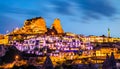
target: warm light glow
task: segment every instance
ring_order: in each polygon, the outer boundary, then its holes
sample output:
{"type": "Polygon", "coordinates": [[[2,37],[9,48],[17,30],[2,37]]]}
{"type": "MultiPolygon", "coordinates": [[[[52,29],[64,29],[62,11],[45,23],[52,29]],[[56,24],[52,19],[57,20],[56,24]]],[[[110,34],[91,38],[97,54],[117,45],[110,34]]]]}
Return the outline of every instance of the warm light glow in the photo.
{"type": "Polygon", "coordinates": [[[16,60],[20,58],[19,57],[17,54],[15,57],[16,60]]]}

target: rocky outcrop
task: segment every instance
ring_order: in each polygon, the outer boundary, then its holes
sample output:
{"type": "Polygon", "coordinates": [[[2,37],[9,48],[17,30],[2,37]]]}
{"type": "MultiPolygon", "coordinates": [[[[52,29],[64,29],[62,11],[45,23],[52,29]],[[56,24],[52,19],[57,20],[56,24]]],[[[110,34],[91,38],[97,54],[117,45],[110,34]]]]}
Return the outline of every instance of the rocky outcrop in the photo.
{"type": "Polygon", "coordinates": [[[26,32],[40,33],[44,33],[47,32],[47,29],[45,21],[42,17],[36,17],[38,18],[29,19],[25,21],[23,29],[24,27],[27,31],[26,32]]]}
{"type": "Polygon", "coordinates": [[[40,33],[44,33],[47,32],[47,29],[45,21],[42,17],[37,17],[39,18],[34,18],[30,20],[27,20],[24,25],[26,28],[28,25],[28,29],[30,29],[31,30],[32,28],[32,32],[38,33],[42,32],[40,33]],[[30,27],[29,25],[30,23],[30,27]]]}
{"type": "Polygon", "coordinates": [[[24,22],[24,26],[23,27],[19,29],[15,29],[12,33],[17,34],[34,34],[43,33],[47,32],[47,29],[45,21],[42,17],[37,17],[35,18],[29,19],[24,22]]]}
{"type": "Polygon", "coordinates": [[[61,25],[60,21],[57,17],[57,19],[55,19],[51,27],[51,29],[55,29],[56,30],[58,34],[60,34],[64,33],[64,32],[61,25]]]}
{"type": "Polygon", "coordinates": [[[15,34],[13,35],[18,34],[16,35],[23,34],[41,34],[50,33],[48,32],[56,34],[60,34],[64,33],[64,32],[60,23],[60,20],[59,19],[55,19],[51,27],[52,28],[48,28],[47,29],[45,20],[41,17],[35,17],[37,18],[28,19],[24,22],[24,26],[22,28],[18,29],[19,28],[15,29],[13,29],[15,30],[11,32],[10,35],[13,34],[11,35],[15,34]]]}

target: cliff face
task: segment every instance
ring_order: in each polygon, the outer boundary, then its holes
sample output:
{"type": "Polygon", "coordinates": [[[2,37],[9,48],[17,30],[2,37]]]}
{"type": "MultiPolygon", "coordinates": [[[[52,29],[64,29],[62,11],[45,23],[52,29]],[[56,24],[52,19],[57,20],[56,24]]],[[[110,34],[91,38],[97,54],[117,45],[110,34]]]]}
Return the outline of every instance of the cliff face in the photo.
{"type": "Polygon", "coordinates": [[[55,19],[51,27],[52,30],[54,28],[56,30],[58,34],[61,34],[65,32],[63,30],[59,19],[55,19]]]}
{"type": "Polygon", "coordinates": [[[47,29],[45,21],[42,17],[37,17],[39,18],[35,18],[28,20],[26,20],[24,24],[23,29],[26,29],[26,32],[41,33],[43,33],[47,32],[47,29]]]}
{"type": "Polygon", "coordinates": [[[43,33],[47,32],[47,29],[45,21],[42,17],[39,17],[35,18],[29,19],[24,22],[24,26],[22,28],[18,29],[16,29],[12,32],[10,33],[13,34],[34,34],[43,33]]]}

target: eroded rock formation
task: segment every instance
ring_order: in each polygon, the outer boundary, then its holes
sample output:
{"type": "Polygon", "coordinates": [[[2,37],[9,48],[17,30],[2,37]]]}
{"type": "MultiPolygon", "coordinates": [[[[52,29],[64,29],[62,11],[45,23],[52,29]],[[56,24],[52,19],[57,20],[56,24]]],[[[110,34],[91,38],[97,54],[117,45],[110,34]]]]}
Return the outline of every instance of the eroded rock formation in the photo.
{"type": "Polygon", "coordinates": [[[13,35],[18,34],[16,35],[23,34],[43,34],[51,32],[50,33],[60,34],[64,33],[64,32],[60,23],[60,20],[59,19],[55,19],[51,27],[52,28],[48,28],[47,29],[45,20],[41,17],[37,17],[35,18],[29,19],[24,22],[24,26],[22,28],[18,29],[13,29],[15,30],[10,33],[11,34],[15,34],[13,35]]]}
{"type": "Polygon", "coordinates": [[[47,32],[47,29],[45,20],[41,17],[37,17],[35,18],[29,19],[24,22],[24,26],[23,27],[19,29],[16,29],[11,33],[16,34],[34,34],[43,33],[47,32]]]}
{"type": "Polygon", "coordinates": [[[26,32],[30,32],[39,33],[43,33],[47,32],[47,29],[45,20],[41,17],[36,17],[38,18],[29,19],[25,21],[24,26],[23,28],[27,30],[26,32]]]}
{"type": "Polygon", "coordinates": [[[60,21],[57,17],[57,19],[55,19],[51,27],[52,30],[54,28],[57,32],[59,34],[65,33],[64,32],[61,25],[60,21]]]}

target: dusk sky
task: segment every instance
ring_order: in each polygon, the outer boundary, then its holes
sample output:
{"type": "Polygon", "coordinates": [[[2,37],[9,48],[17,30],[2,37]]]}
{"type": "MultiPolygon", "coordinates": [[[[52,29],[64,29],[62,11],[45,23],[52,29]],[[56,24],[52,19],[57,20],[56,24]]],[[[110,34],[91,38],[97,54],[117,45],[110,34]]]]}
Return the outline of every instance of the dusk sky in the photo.
{"type": "Polygon", "coordinates": [[[78,34],[83,34],[87,36],[88,35],[107,35],[107,31],[109,27],[111,31],[111,36],[114,37],[120,37],[120,0],[0,0],[0,32],[1,34],[5,34],[7,30],[11,31],[14,28],[19,27],[19,28],[23,26],[24,22],[26,19],[30,19],[32,18],[41,16],[42,17],[46,20],[46,24],[49,28],[53,22],[55,18],[59,18],[61,21],[62,26],[65,32],[70,32],[78,34]]]}

